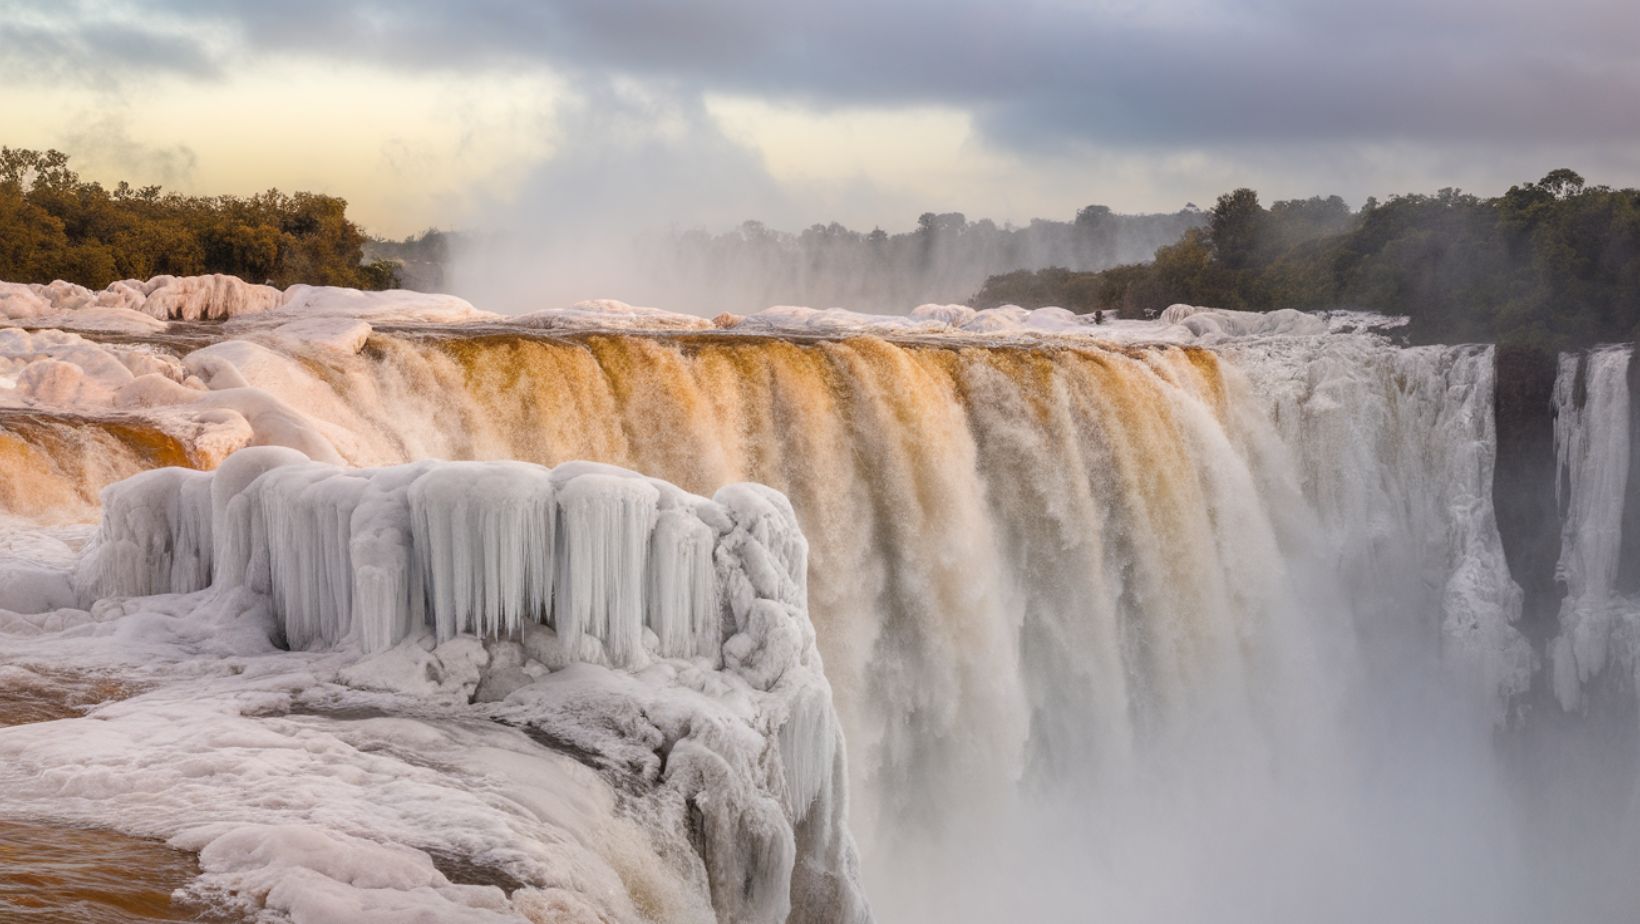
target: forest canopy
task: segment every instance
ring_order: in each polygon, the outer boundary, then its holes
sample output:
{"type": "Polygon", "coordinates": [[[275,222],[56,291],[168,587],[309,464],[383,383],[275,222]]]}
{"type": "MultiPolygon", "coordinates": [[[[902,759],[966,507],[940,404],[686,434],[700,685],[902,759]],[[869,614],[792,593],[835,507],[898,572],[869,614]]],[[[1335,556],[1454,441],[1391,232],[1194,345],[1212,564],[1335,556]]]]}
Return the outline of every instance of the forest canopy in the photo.
{"type": "Polygon", "coordinates": [[[393,264],[380,261],[363,264],[364,233],[345,215],[347,202],[339,197],[303,192],[288,194],[273,190],[247,197],[182,195],[153,186],[135,188],[123,181],[112,189],[78,176],[63,152],[0,148],[0,280],[45,283],[60,279],[97,289],[124,278],[146,279],[159,274],[184,275],[225,273],[282,287],[302,283],[381,289],[397,284],[393,264]]]}
{"type": "Polygon", "coordinates": [[[1640,190],[1590,186],[1574,171],[1559,168],[1537,181],[1514,186],[1501,196],[1485,199],[1453,189],[1372,200],[1353,213],[1338,197],[1275,202],[1266,209],[1252,189],[1239,189],[1219,197],[1207,224],[1156,250],[1153,261],[1084,273],[1053,269],[991,276],[973,299],[975,307],[1059,305],[1079,312],[1105,310],[1136,318],[1178,302],[1248,310],[1357,308],[1410,316],[1412,338],[1421,342],[1497,341],[1558,347],[1640,339],[1640,190]]]}

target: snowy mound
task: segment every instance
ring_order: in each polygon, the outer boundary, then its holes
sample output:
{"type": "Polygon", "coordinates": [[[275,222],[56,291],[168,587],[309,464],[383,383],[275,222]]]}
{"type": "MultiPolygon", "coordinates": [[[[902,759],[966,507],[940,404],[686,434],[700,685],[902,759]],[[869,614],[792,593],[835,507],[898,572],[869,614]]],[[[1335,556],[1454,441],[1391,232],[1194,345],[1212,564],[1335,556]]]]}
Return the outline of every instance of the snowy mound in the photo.
{"type": "Polygon", "coordinates": [[[938,333],[951,329],[947,323],[937,320],[927,321],[910,317],[888,316],[867,314],[836,308],[819,309],[801,306],[774,306],[740,319],[734,326],[735,330],[746,332],[789,333],[816,333],[827,334],[851,332],[872,333],[938,333]]]}
{"type": "Polygon", "coordinates": [[[1291,309],[1282,309],[1266,312],[1243,311],[1176,304],[1162,312],[1158,322],[1164,325],[1177,325],[1188,330],[1199,340],[1209,342],[1232,338],[1266,336],[1317,336],[1330,332],[1327,319],[1291,309]]]}
{"type": "Polygon", "coordinates": [[[807,613],[807,545],[785,496],[757,484],[725,485],[711,500],[614,466],[572,462],[550,469],[521,462],[419,463],[361,470],[316,463],[287,448],[261,447],[238,451],[212,473],[158,468],[108,487],[101,527],[71,572],[39,568],[0,587],[0,636],[33,636],[39,652],[70,652],[82,662],[103,637],[120,656],[187,657],[185,674],[207,675],[110,708],[96,725],[119,745],[64,747],[63,739],[26,727],[0,731],[0,780],[13,802],[52,817],[124,818],[133,829],[200,852],[204,889],[311,920],[394,920],[416,908],[438,920],[866,922],[849,831],[842,735],[807,613]],[[275,743],[291,723],[266,724],[244,710],[340,696],[336,708],[357,708],[361,696],[409,710],[444,709],[449,720],[382,718],[371,729],[342,722],[316,762],[275,743]],[[509,895],[454,884],[405,843],[501,863],[533,886],[509,895]],[[439,767],[404,794],[369,781],[385,773],[359,734],[439,767]],[[154,782],[101,790],[90,781],[202,759],[219,769],[154,796],[154,782]],[[246,771],[277,765],[281,800],[263,802],[246,771]],[[53,802],[64,785],[100,793],[66,808],[53,802]],[[438,830],[406,829],[409,811],[436,813],[438,830]],[[499,799],[486,794],[515,777],[533,789],[499,799]],[[519,840],[557,847],[518,857],[519,840]],[[59,607],[35,616],[9,611],[59,607]]]}
{"type": "Polygon", "coordinates": [[[672,312],[657,308],[631,305],[615,299],[593,299],[583,301],[565,309],[547,309],[509,318],[508,323],[528,328],[549,329],[692,330],[711,328],[713,324],[705,318],[672,312]]]}
{"type": "Polygon", "coordinates": [[[668,332],[719,329],[766,336],[867,334],[880,336],[1083,337],[1122,343],[1212,343],[1269,336],[1296,337],[1391,330],[1406,321],[1362,312],[1309,313],[1288,309],[1260,313],[1174,304],[1152,321],[1080,314],[1058,307],[1027,309],[1013,304],[983,310],[956,304],[924,304],[903,315],[876,315],[843,309],[777,305],[745,316],[726,313],[711,319],[607,299],[590,299],[573,305],[507,317],[483,311],[457,296],[400,290],[371,292],[339,287],[295,285],[284,291],[222,275],[187,277],[158,276],[148,281],[124,280],[97,292],[59,280],[49,285],[0,283],[0,323],[141,335],[158,331],[170,320],[234,320],[233,331],[255,331],[272,325],[309,324],[300,332],[322,341],[350,341],[345,325],[397,323],[451,325],[489,323],[535,330],[600,330],[668,332]]]}
{"type": "Polygon", "coordinates": [[[59,280],[48,285],[0,283],[0,319],[51,321],[60,318],[70,322],[82,312],[95,310],[112,320],[127,312],[162,320],[211,320],[261,313],[279,306],[284,296],[276,287],[248,283],[234,276],[217,274],[185,277],[162,275],[146,280],[118,280],[99,292],[59,280]]]}
{"type": "Polygon", "coordinates": [[[1077,315],[1063,308],[1051,307],[1029,310],[1016,306],[977,310],[967,306],[929,304],[916,307],[910,314],[902,316],[866,314],[838,308],[817,309],[799,306],[775,306],[733,321],[729,326],[738,331],[779,335],[783,333],[810,334],[866,333],[889,336],[900,334],[939,335],[1090,332],[1095,330],[1092,318],[1077,315]]]}
{"type": "Polygon", "coordinates": [[[231,275],[214,274],[184,277],[161,275],[148,280],[121,280],[98,292],[60,280],[47,285],[0,282],[0,321],[71,329],[100,330],[140,334],[164,329],[166,321],[191,321],[253,318],[270,313],[307,317],[342,317],[378,322],[457,323],[496,319],[496,315],[480,311],[460,297],[400,290],[369,292],[344,287],[295,285],[283,291],[273,286],[252,284],[231,275]]]}
{"type": "Polygon", "coordinates": [[[438,324],[453,324],[497,319],[497,315],[479,310],[466,300],[452,295],[401,290],[366,291],[342,287],[299,285],[286,289],[277,311],[278,317],[355,319],[374,323],[403,322],[438,324]]]}
{"type": "Polygon", "coordinates": [[[99,344],[71,332],[51,330],[27,331],[0,327],[0,407],[52,407],[82,411],[151,407],[156,403],[194,401],[205,388],[174,356],[145,348],[99,344]]]}

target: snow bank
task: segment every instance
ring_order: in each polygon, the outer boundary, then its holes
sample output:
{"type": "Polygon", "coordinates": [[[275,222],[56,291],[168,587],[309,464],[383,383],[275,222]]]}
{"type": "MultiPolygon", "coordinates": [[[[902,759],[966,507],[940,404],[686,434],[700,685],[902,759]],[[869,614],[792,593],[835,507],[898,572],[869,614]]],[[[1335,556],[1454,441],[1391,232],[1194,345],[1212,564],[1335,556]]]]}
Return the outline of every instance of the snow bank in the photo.
{"type": "Polygon", "coordinates": [[[254,330],[273,324],[285,325],[275,338],[356,352],[371,323],[452,324],[491,323],[536,330],[606,330],[667,332],[720,329],[764,335],[847,334],[990,337],[1024,335],[1088,336],[1107,341],[1155,343],[1211,343],[1251,337],[1322,335],[1332,331],[1383,331],[1406,322],[1363,312],[1308,313],[1287,309],[1260,313],[1174,304],[1153,320],[1129,320],[1108,316],[1103,323],[1060,307],[1028,309],[1012,305],[980,310],[957,304],[922,304],[904,315],[874,315],[832,307],[775,306],[744,316],[723,313],[713,320],[609,299],[589,299],[570,306],[506,317],[483,311],[455,295],[396,290],[374,292],[338,287],[295,285],[284,291],[223,275],[190,277],[159,276],[147,281],[124,280],[98,293],[61,281],[46,285],[0,284],[0,320],[37,326],[143,334],[163,329],[166,321],[232,319],[236,331],[254,330]]]}
{"type": "Polygon", "coordinates": [[[457,323],[498,318],[455,296],[399,290],[371,292],[342,287],[295,285],[283,291],[271,285],[254,284],[227,274],[178,277],[162,274],[147,280],[121,280],[99,291],[59,280],[46,285],[0,282],[0,321],[40,326],[141,333],[163,330],[167,321],[247,319],[267,314],[352,318],[380,322],[457,323]]]}
{"type": "Polygon", "coordinates": [[[692,315],[676,313],[653,307],[635,306],[613,299],[594,299],[579,302],[567,309],[547,309],[517,316],[507,319],[509,324],[538,329],[615,329],[682,330],[707,329],[713,326],[707,319],[692,315]]]}
{"type": "Polygon", "coordinates": [[[277,313],[278,317],[321,317],[357,319],[375,323],[400,322],[450,324],[499,319],[497,315],[479,310],[466,300],[452,295],[404,290],[366,291],[348,288],[297,284],[284,291],[277,313]]]}
{"type": "Polygon", "coordinates": [[[134,312],[157,320],[215,320],[265,312],[279,305],[284,295],[272,286],[252,284],[231,275],[216,274],[184,277],[162,275],[146,280],[120,280],[97,292],[60,280],[47,285],[0,283],[0,317],[16,321],[61,321],[71,324],[85,312],[97,311],[105,321],[123,320],[118,312],[134,312]]]}
{"type": "Polygon", "coordinates": [[[1077,314],[1059,306],[1028,309],[1013,304],[980,310],[961,305],[924,304],[915,308],[906,316],[869,315],[837,308],[819,309],[795,306],[776,306],[745,316],[721,315],[718,326],[739,331],[772,335],[864,333],[880,335],[987,336],[1042,335],[1078,336],[1118,342],[1153,343],[1214,343],[1233,339],[1276,336],[1309,337],[1327,334],[1332,330],[1377,330],[1395,326],[1405,319],[1388,319],[1362,312],[1350,312],[1347,317],[1332,317],[1286,309],[1269,312],[1238,311],[1174,304],[1154,320],[1123,320],[1110,313],[1102,323],[1090,314],[1077,314]]]}
{"type": "Polygon", "coordinates": [[[959,305],[928,304],[917,307],[904,316],[866,314],[838,308],[817,309],[799,306],[775,306],[744,317],[727,319],[725,326],[742,332],[827,334],[848,333],[869,333],[888,336],[899,334],[934,335],[1094,332],[1096,328],[1092,317],[1077,315],[1063,308],[1051,307],[1029,310],[1013,305],[981,310],[959,305]]]}
{"type": "Polygon", "coordinates": [[[1315,336],[1329,333],[1328,321],[1322,317],[1290,309],[1282,309],[1266,312],[1243,311],[1175,304],[1163,311],[1158,320],[1161,325],[1177,325],[1190,331],[1197,340],[1209,342],[1232,338],[1262,336],[1315,336]]]}

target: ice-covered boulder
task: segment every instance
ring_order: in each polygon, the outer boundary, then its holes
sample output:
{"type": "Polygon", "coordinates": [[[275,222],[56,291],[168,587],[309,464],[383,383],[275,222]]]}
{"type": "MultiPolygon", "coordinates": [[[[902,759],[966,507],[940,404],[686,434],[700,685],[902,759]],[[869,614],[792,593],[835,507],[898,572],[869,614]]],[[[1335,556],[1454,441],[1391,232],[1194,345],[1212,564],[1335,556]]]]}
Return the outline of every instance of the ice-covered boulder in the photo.
{"type": "Polygon", "coordinates": [[[278,317],[356,319],[375,323],[402,322],[449,324],[498,319],[497,315],[479,310],[466,300],[453,295],[402,290],[367,291],[343,287],[297,284],[285,290],[278,305],[278,317]]]}
{"type": "Polygon", "coordinates": [[[233,454],[213,473],[161,468],[112,485],[103,493],[104,520],[76,569],[74,584],[84,602],[144,608],[115,598],[169,594],[206,614],[227,609],[267,612],[289,648],[345,658],[339,677],[348,686],[402,695],[496,702],[494,717],[529,728],[645,793],[646,810],[670,819],[652,830],[693,846],[716,919],[747,924],[869,921],[848,829],[843,739],[807,612],[807,545],[788,499],[761,484],[728,484],[710,499],[614,466],[573,461],[552,469],[521,462],[421,462],[368,470],[317,463],[288,448],[259,446],[233,454]]]}
{"type": "Polygon", "coordinates": [[[156,318],[178,320],[217,320],[262,313],[277,307],[283,299],[282,291],[272,286],[249,283],[237,277],[223,274],[183,277],[161,276],[148,280],[146,297],[140,303],[128,306],[156,318]]]}
{"type": "Polygon", "coordinates": [[[1279,309],[1267,312],[1245,311],[1176,304],[1164,310],[1158,320],[1163,325],[1178,325],[1190,331],[1196,339],[1206,342],[1242,337],[1269,336],[1318,336],[1328,333],[1329,327],[1326,318],[1292,309],[1279,309]]]}
{"type": "Polygon", "coordinates": [[[509,318],[509,323],[525,327],[540,329],[621,329],[684,330],[708,329],[713,326],[712,322],[702,317],[672,312],[652,307],[631,305],[615,299],[592,299],[579,302],[567,308],[546,309],[509,318]]]}
{"type": "Polygon", "coordinates": [[[250,283],[229,274],[186,276],[159,275],[147,280],[119,280],[98,291],[60,280],[47,284],[0,283],[0,318],[16,321],[48,322],[56,326],[80,326],[101,329],[130,330],[153,329],[135,317],[139,315],[155,320],[215,320],[261,313],[279,306],[284,295],[275,287],[250,283]]]}
{"type": "Polygon", "coordinates": [[[147,280],[120,280],[99,291],[59,280],[49,284],[0,283],[0,320],[39,326],[145,333],[164,328],[167,321],[229,320],[255,318],[275,311],[278,318],[344,318],[380,322],[456,323],[497,319],[457,296],[399,290],[377,292],[330,286],[294,285],[285,290],[221,273],[195,276],[160,275],[147,280]]]}

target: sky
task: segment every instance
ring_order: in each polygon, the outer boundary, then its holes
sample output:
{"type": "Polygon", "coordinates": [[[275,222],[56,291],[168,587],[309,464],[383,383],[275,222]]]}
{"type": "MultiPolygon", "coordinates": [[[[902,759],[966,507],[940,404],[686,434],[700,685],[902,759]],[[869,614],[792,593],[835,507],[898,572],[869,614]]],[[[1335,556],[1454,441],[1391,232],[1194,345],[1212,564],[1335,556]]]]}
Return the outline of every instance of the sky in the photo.
{"type": "Polygon", "coordinates": [[[1336,192],[1357,205],[1367,196],[1456,186],[1487,195],[1566,165],[1606,185],[1640,185],[1640,15],[1629,0],[1093,0],[830,0],[826,2],[630,0],[292,0],[0,0],[0,145],[65,149],[83,175],[204,193],[248,193],[271,187],[340,194],[367,230],[396,237],[433,227],[483,228],[491,216],[528,210],[590,225],[727,228],[747,218],[794,230],[819,221],[905,231],[923,211],[957,211],[1002,222],[1067,217],[1090,202],[1125,211],[1171,211],[1247,185],[1269,200],[1336,192]]]}

